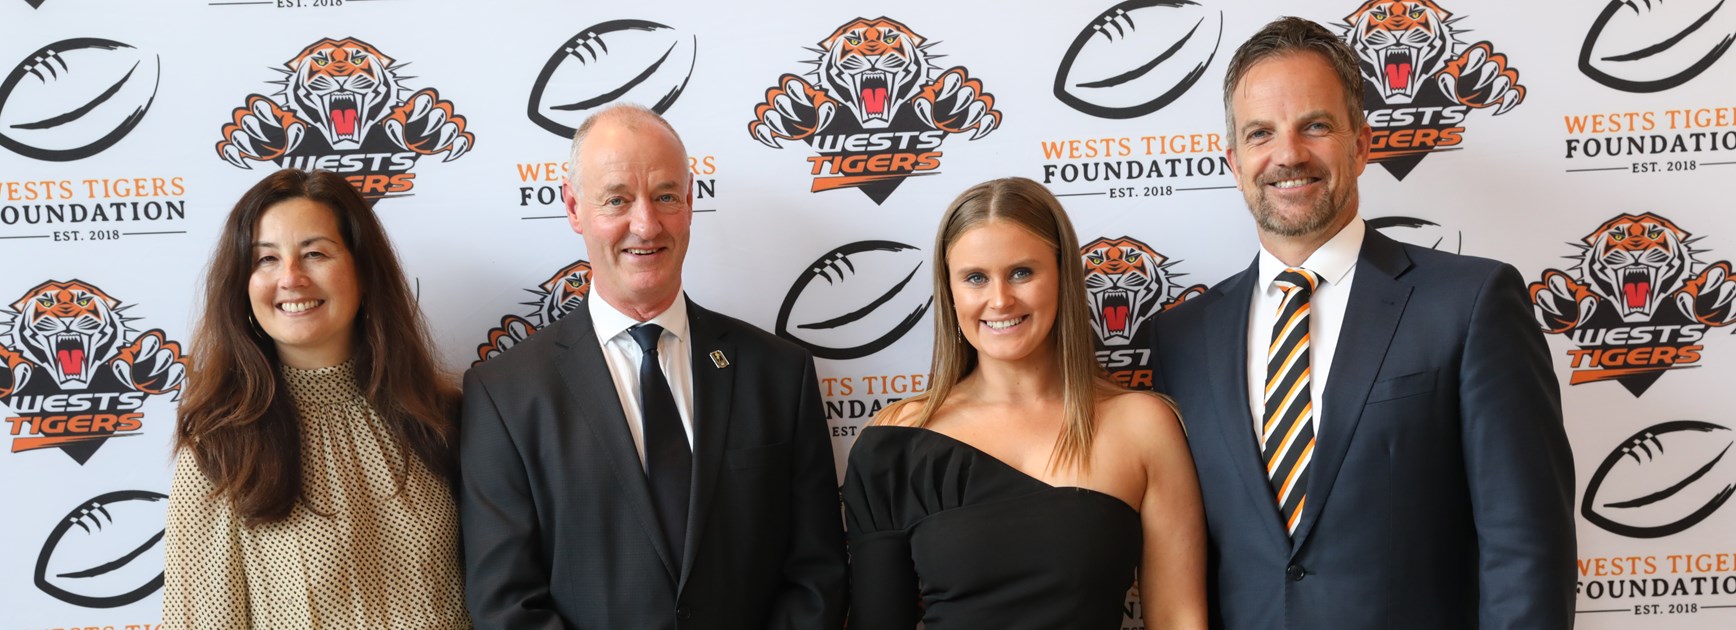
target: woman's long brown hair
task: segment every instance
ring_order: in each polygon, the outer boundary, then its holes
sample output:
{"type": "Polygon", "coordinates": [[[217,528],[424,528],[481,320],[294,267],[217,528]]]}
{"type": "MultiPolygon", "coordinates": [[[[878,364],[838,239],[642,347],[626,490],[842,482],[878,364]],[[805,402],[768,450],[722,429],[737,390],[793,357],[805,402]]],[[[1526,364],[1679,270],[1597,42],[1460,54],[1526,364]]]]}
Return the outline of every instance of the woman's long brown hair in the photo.
{"type": "Polygon", "coordinates": [[[1071,222],[1058,200],[1044,186],[1026,178],[1013,177],[982,182],[960,194],[948,207],[941,220],[933,247],[934,327],[935,343],[928,390],[884,409],[874,422],[880,424],[899,418],[909,404],[919,408],[906,422],[911,426],[924,427],[940,409],[955,386],[977,368],[977,351],[961,334],[950,284],[949,250],[965,232],[991,222],[1004,221],[1027,230],[1055,250],[1058,273],[1058,313],[1051,333],[1062,382],[1064,423],[1049,460],[1050,470],[1072,467],[1087,472],[1096,431],[1095,405],[1103,398],[1125,390],[1108,378],[1096,360],[1079,246],[1071,222]]]}
{"type": "MultiPolygon", "coordinates": [[[[411,453],[439,477],[451,478],[456,427],[452,420],[459,394],[435,362],[426,324],[393,249],[376,215],[344,178],[331,172],[285,169],[266,177],[242,195],[226,220],[207,273],[204,310],[194,336],[192,366],[178,414],[175,449],[191,449],[201,469],[250,526],[281,521],[289,515],[302,494],[301,443],[295,409],[287,391],[274,344],[252,320],[249,293],[256,228],[263,213],[283,201],[302,198],[318,202],[335,213],[345,246],[350,250],[363,301],[355,322],[354,366],[360,391],[391,433],[400,453],[411,453]]],[[[395,471],[400,489],[408,470],[395,471]]]]}

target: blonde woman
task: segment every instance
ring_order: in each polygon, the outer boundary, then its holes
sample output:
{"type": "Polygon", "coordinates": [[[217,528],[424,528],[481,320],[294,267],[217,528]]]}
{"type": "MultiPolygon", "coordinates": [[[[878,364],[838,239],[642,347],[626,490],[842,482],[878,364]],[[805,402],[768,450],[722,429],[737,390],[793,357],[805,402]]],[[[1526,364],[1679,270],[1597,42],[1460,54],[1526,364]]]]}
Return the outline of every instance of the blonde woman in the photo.
{"type": "Polygon", "coordinates": [[[888,408],[861,434],[850,455],[844,490],[852,566],[852,630],[911,629],[1003,628],[1106,630],[1120,628],[1124,598],[1138,573],[1148,629],[1205,628],[1204,525],[1197,483],[1181,427],[1169,404],[1153,394],[1127,391],[1110,382],[1094,360],[1077,238],[1059,202],[1042,186],[1025,178],[988,181],[964,192],[946,209],[934,246],[935,344],[930,391],[888,408]]]}

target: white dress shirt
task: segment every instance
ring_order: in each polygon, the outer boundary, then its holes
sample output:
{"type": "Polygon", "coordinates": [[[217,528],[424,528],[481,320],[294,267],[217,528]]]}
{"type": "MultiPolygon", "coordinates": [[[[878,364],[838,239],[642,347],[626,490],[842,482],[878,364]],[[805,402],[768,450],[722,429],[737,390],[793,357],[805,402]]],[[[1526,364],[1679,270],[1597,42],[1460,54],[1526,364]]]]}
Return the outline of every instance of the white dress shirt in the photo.
{"type": "MultiPolygon", "coordinates": [[[[1348,224],[1304,261],[1301,267],[1317,274],[1322,281],[1310,298],[1309,333],[1310,393],[1316,438],[1323,435],[1320,421],[1330,403],[1324,395],[1345,313],[1366,228],[1363,220],[1357,218],[1348,224]]],[[[1258,261],[1258,270],[1247,330],[1248,351],[1246,361],[1249,389],[1247,393],[1253,420],[1252,428],[1258,445],[1262,434],[1268,359],[1265,350],[1271,343],[1271,331],[1281,306],[1283,292],[1273,281],[1287,266],[1262,246],[1258,261]]]]}
{"type": "Polygon", "coordinates": [[[611,305],[596,291],[592,289],[586,302],[600,346],[624,412],[633,441],[643,467],[646,460],[640,406],[639,370],[643,351],[627,330],[642,323],[654,323],[664,328],[658,344],[659,362],[677,405],[690,449],[693,442],[694,423],[690,329],[685,297],[681,292],[670,307],[647,322],[636,321],[611,305]]]}

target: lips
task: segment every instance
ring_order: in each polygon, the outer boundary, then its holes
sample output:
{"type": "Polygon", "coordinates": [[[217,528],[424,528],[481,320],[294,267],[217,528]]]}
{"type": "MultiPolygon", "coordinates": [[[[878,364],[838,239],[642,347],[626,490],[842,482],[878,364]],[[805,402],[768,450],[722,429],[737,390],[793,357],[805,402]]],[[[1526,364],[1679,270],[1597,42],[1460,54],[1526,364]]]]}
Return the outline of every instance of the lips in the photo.
{"type": "Polygon", "coordinates": [[[278,304],[279,309],[292,315],[307,312],[324,304],[325,300],[311,299],[306,300],[292,301],[285,302],[278,304]]]}

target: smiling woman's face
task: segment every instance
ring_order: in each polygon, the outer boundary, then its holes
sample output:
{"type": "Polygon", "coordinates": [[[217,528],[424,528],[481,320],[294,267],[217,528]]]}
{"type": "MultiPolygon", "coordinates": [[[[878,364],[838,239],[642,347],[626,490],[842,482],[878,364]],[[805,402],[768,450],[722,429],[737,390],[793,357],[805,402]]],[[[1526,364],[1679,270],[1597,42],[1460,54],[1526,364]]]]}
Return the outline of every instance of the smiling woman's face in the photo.
{"type": "Polygon", "coordinates": [[[263,212],[256,226],[249,294],[254,318],[276,346],[280,360],[291,367],[307,369],[335,365],[349,359],[353,342],[354,322],[360,306],[361,294],[351,253],[344,243],[335,212],[324,205],[304,197],[282,201],[263,212]]]}

